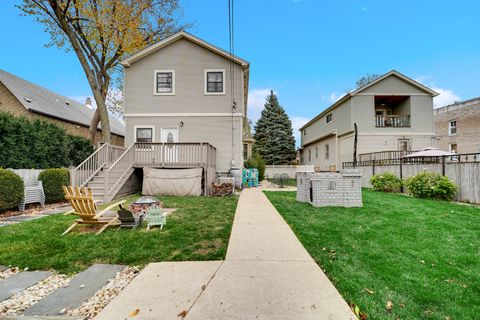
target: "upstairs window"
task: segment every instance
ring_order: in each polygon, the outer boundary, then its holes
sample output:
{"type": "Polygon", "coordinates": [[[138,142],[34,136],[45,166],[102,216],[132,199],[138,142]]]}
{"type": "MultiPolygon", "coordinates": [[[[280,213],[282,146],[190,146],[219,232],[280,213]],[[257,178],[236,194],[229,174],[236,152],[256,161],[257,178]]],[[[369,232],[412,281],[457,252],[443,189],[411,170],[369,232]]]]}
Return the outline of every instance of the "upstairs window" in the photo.
{"type": "Polygon", "coordinates": [[[206,70],[205,73],[205,94],[210,95],[221,94],[225,94],[225,81],[224,83],[225,75],[225,71],[223,70],[206,70]]]}
{"type": "Polygon", "coordinates": [[[457,133],[457,124],[456,120],[454,120],[449,122],[449,132],[448,130],[449,135],[456,135],[457,133]]]}
{"type": "Polygon", "coordinates": [[[155,71],[154,86],[154,94],[157,95],[174,95],[175,93],[175,72],[172,70],[157,70],[155,71]]]}
{"type": "Polygon", "coordinates": [[[330,114],[327,114],[325,119],[326,123],[327,124],[331,123],[333,120],[333,113],[328,113],[330,114]]]}

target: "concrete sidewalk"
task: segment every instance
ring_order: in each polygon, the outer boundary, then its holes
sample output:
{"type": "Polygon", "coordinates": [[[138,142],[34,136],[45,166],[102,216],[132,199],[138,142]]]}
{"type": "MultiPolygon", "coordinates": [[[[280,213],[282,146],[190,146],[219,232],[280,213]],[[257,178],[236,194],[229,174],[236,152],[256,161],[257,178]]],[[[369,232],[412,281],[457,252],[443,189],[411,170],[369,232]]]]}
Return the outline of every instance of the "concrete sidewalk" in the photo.
{"type": "Polygon", "coordinates": [[[141,310],[134,319],[182,319],[177,316],[185,311],[187,320],[214,319],[356,319],[347,304],[310,256],[283,219],[262,192],[258,189],[249,189],[242,191],[236,213],[227,253],[226,261],[163,263],[150,264],[118,297],[103,310],[97,319],[124,319],[135,309],[141,310]]]}

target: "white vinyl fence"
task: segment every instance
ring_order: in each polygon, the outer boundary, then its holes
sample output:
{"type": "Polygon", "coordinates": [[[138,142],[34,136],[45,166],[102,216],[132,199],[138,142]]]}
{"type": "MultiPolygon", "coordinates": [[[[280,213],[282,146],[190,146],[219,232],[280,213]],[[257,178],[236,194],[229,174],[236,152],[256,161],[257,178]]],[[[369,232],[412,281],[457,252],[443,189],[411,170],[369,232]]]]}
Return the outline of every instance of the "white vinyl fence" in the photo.
{"type": "Polygon", "coordinates": [[[287,174],[290,179],[295,179],[296,177],[296,171],[298,166],[296,165],[267,165],[266,167],[265,174],[265,178],[272,178],[277,174],[287,174]]]}

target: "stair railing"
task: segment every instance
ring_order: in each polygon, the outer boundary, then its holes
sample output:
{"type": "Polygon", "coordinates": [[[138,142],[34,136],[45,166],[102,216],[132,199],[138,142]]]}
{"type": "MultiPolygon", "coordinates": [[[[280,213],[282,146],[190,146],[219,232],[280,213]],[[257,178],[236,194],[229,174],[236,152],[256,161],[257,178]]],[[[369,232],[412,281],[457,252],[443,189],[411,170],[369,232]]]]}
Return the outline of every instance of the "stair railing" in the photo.
{"type": "Polygon", "coordinates": [[[103,144],[92,154],[79,165],[71,171],[71,185],[76,186],[82,187],[84,186],[107,164],[108,160],[108,144],[103,144]]]}
{"type": "Polygon", "coordinates": [[[113,162],[105,173],[104,196],[105,201],[110,201],[110,194],[112,194],[120,182],[134,165],[135,157],[135,144],[132,144],[122,153],[120,157],[113,162]]]}

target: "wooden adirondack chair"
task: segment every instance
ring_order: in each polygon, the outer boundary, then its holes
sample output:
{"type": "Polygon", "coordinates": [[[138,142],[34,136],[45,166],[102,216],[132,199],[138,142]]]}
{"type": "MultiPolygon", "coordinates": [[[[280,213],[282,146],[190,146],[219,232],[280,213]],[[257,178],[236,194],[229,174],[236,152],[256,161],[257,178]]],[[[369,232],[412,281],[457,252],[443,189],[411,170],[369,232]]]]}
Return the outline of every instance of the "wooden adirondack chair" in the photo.
{"type": "Polygon", "coordinates": [[[73,209],[72,215],[73,214],[81,217],[74,222],[62,235],[62,236],[66,234],[79,224],[92,224],[103,225],[101,229],[95,234],[97,235],[103,232],[108,226],[119,225],[120,221],[118,220],[116,212],[110,212],[111,209],[125,202],[125,200],[117,202],[98,212],[98,209],[93,197],[91,188],[68,187],[64,186],[65,199],[69,201],[73,209]]]}

